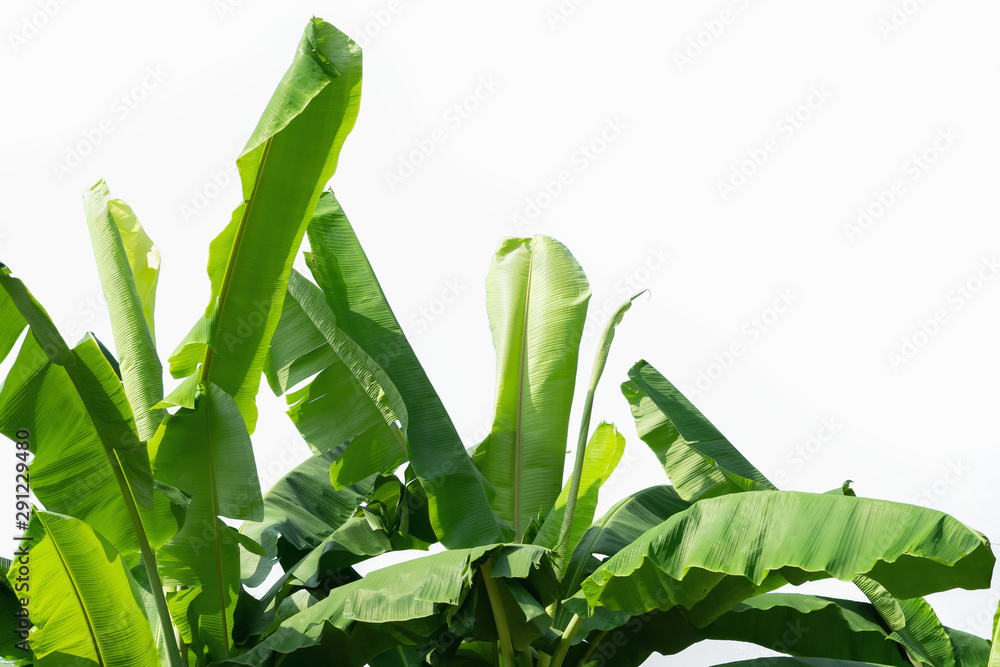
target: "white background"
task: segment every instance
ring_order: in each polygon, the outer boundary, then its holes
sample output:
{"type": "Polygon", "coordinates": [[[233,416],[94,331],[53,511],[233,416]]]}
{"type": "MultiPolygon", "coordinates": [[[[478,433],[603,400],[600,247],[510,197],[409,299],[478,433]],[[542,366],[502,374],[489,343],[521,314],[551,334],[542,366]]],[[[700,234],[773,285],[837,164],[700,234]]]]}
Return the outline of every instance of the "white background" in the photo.
{"type": "MultiPolygon", "coordinates": [[[[598,0],[486,3],[420,0],[357,2],[232,0],[159,3],[6,0],[0,18],[0,116],[2,120],[0,256],[26,282],[73,343],[88,329],[112,344],[80,198],[100,178],[134,208],[162,255],[156,332],[164,361],[208,302],[207,248],[239,200],[239,185],[226,176],[290,60],[308,17],[317,14],[338,26],[365,46],[363,108],[332,184],[349,215],[400,321],[468,445],[484,434],[491,420],[495,361],[484,306],[484,277],[497,242],[505,235],[551,234],[569,246],[587,272],[593,288],[593,328],[630,290],[626,280],[651,289],[621,325],[596,403],[595,418],[616,422],[629,441],[627,455],[605,490],[602,507],[665,476],[636,433],[618,386],[632,363],[643,357],[672,379],[761,470],[784,489],[827,491],[852,478],[860,495],[931,505],[992,536],[1000,534],[996,492],[1000,282],[991,263],[1000,251],[996,198],[1000,61],[995,33],[1000,7],[991,2],[727,0],[663,3],[598,0]],[[420,164],[400,183],[387,183],[403,162],[420,164]],[[553,198],[544,190],[563,170],[567,185],[553,198]],[[858,226],[859,206],[876,214],[858,226]],[[792,306],[771,310],[783,293],[792,306]],[[724,355],[737,342],[742,354],[724,355]]],[[[269,485],[308,452],[265,386],[254,444],[262,480],[269,485]]],[[[1000,586],[990,590],[932,596],[945,624],[987,636],[1000,586]]],[[[649,664],[705,665],[764,653],[755,647],[715,644],[649,664]]],[[[597,335],[591,330],[581,356],[581,385],[588,375],[597,335]]],[[[833,582],[814,590],[854,597],[851,585],[833,582]]],[[[4,507],[11,504],[13,471],[0,477],[4,507]]]]}

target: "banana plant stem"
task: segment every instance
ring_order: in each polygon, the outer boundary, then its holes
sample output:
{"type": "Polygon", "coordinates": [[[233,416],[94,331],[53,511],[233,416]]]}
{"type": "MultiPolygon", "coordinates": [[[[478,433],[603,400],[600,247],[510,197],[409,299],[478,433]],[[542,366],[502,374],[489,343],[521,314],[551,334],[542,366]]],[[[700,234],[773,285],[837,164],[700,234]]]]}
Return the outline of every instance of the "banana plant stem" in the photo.
{"type": "Polygon", "coordinates": [[[485,560],[480,567],[483,576],[499,637],[499,643],[504,667],[516,667],[511,639],[498,587],[492,577],[492,565],[489,560],[485,560]]]}

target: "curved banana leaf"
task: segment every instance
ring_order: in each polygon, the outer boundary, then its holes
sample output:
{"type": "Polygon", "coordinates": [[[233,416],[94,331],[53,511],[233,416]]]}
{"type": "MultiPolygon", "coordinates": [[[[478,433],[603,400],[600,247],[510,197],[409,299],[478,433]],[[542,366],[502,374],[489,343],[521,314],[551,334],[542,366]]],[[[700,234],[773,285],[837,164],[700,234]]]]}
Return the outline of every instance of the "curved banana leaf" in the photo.
{"type": "Polygon", "coordinates": [[[165,419],[150,445],[150,451],[157,480],[182,490],[191,500],[182,529],[161,549],[159,562],[165,585],[182,585],[190,588],[172,595],[169,601],[171,612],[187,643],[201,656],[228,657],[232,641],[232,620],[240,584],[239,542],[242,537],[217,517],[261,521],[264,517],[263,502],[247,429],[234,400],[216,385],[206,382],[193,410],[183,408],[165,419]]]}
{"type": "Polygon", "coordinates": [[[582,585],[588,603],[638,615],[655,608],[663,610],[683,604],[695,625],[702,628],[743,598],[784,585],[831,577],[851,582],[860,573],[878,582],[897,598],[910,598],[953,588],[987,588],[995,559],[985,538],[949,516],[927,508],[864,498],[792,492],[739,493],[700,501],[652,529],[600,566],[582,585]]]}
{"type": "Polygon", "coordinates": [[[210,247],[209,272],[213,292],[203,321],[216,316],[216,323],[207,334],[188,339],[172,356],[193,352],[204,353],[204,377],[233,396],[251,433],[256,421],[255,399],[267,349],[279,318],[292,263],[321,192],[336,169],[342,144],[354,125],[358,111],[361,81],[361,48],[346,36],[318,18],[310,21],[292,63],[267,106],[258,125],[237,161],[245,201],[235,210],[231,222],[210,247]]]}
{"type": "Polygon", "coordinates": [[[533,516],[550,511],[562,487],[569,418],[575,386],[579,347],[591,292],[583,270],[565,246],[545,235],[528,239],[508,238],[501,242],[487,276],[487,309],[497,357],[496,402],[492,431],[476,450],[475,464],[497,492],[491,506],[501,518],[512,525],[518,538],[533,516]]]}
{"type": "Polygon", "coordinates": [[[629,372],[630,381],[622,384],[622,392],[630,404],[640,438],[649,445],[663,466],[672,484],[682,498],[691,501],[741,491],[776,489],[676,388],[654,368],[645,361],[639,361],[629,372]]]}
{"type": "MultiPolygon", "coordinates": [[[[597,428],[587,445],[578,496],[569,543],[569,551],[573,550],[587,531],[593,520],[598,500],[599,489],[610,476],[619,462],[625,448],[625,440],[612,424],[602,422],[597,428]]],[[[552,510],[546,517],[538,533],[532,541],[533,544],[553,549],[556,545],[564,518],[567,501],[570,491],[570,483],[566,483],[552,510]]]]}
{"type": "Polygon", "coordinates": [[[788,593],[770,593],[749,598],[701,630],[689,623],[679,606],[663,612],[656,611],[592,628],[586,642],[576,645],[570,654],[570,664],[577,664],[584,656],[612,658],[621,667],[642,665],[653,653],[668,655],[676,654],[703,640],[720,640],[752,643],[779,652],[801,657],[867,661],[897,667],[912,667],[899,645],[891,641],[878,613],[871,605],[859,602],[788,593]]]}
{"type": "Polygon", "coordinates": [[[428,496],[430,518],[435,532],[448,548],[460,548],[503,541],[509,531],[490,508],[486,487],[466,451],[449,416],[412,350],[391,310],[353,230],[332,192],[324,192],[308,229],[312,254],[306,255],[315,279],[336,317],[337,326],[363,349],[383,370],[396,387],[407,408],[409,419],[407,434],[410,462],[428,496]]]}
{"type": "Polygon", "coordinates": [[[312,344],[313,332],[318,332],[334,354],[328,366],[307,386],[288,395],[289,415],[304,438],[314,450],[322,452],[350,443],[331,465],[329,476],[337,488],[345,488],[373,474],[394,469],[408,458],[405,437],[408,421],[407,411],[396,387],[374,360],[341,330],[321,291],[294,270],[290,279],[286,304],[278,332],[285,339],[306,341],[306,347],[312,344]]]}
{"type": "Polygon", "coordinates": [[[162,366],[156,352],[153,315],[160,260],[158,250],[143,230],[131,208],[120,200],[111,200],[106,182],[100,181],[84,195],[86,214],[103,289],[108,306],[125,391],[134,412],[139,439],[145,442],[151,439],[164,415],[163,409],[150,410],[163,399],[162,366]]]}
{"type": "Polygon", "coordinates": [[[902,646],[913,661],[938,667],[956,667],[955,648],[948,633],[929,604],[921,598],[917,598],[897,600],[879,583],[866,576],[860,575],[855,578],[855,583],[868,598],[892,631],[891,638],[902,646]]]}
{"type": "MultiPolygon", "coordinates": [[[[82,521],[37,509],[33,514],[29,553],[32,581],[42,582],[21,594],[30,599],[31,619],[35,625],[29,639],[36,663],[42,667],[68,664],[113,667],[157,667],[159,663],[157,650],[148,621],[144,615],[137,585],[123,561],[110,544],[82,521]]],[[[16,585],[15,570],[7,576],[16,585]]]]}
{"type": "Polygon", "coordinates": [[[569,596],[574,594],[585,577],[590,575],[599,564],[594,555],[612,556],[626,547],[646,532],[675,514],[688,508],[692,505],[681,498],[671,486],[664,485],[646,488],[620,501],[609,510],[602,519],[587,529],[573,553],[564,583],[564,595],[569,596]]]}
{"type": "Polygon", "coordinates": [[[398,564],[370,573],[362,580],[334,589],[328,597],[290,616],[270,635],[245,654],[231,658],[226,664],[261,665],[272,653],[291,654],[317,647],[326,639],[339,648],[341,659],[337,664],[359,666],[396,645],[420,646],[440,633],[449,622],[471,627],[472,619],[466,617],[476,611],[465,607],[477,578],[481,576],[478,564],[487,558],[494,562],[492,576],[495,580],[516,581],[542,606],[554,600],[557,583],[544,549],[530,545],[489,545],[471,549],[451,550],[398,564]]]}
{"type": "MultiPolygon", "coordinates": [[[[83,520],[110,542],[132,568],[139,560],[139,542],[129,514],[128,503],[135,504],[147,538],[154,549],[167,541],[178,530],[181,513],[162,493],[151,489],[152,509],[141,507],[141,498],[123,495],[144,491],[142,480],[151,477],[145,444],[126,450],[108,450],[94,423],[101,416],[92,416],[65,368],[54,364],[47,358],[33,334],[28,333],[0,394],[0,433],[14,440],[18,429],[28,429],[34,458],[31,469],[32,490],[47,509],[83,520]],[[122,487],[116,475],[116,465],[129,480],[138,483],[122,487]]],[[[86,363],[92,366],[91,378],[103,377],[102,384],[110,394],[117,395],[122,409],[128,408],[118,380],[94,339],[87,339],[72,352],[80,359],[76,372],[83,372],[86,363]]]]}

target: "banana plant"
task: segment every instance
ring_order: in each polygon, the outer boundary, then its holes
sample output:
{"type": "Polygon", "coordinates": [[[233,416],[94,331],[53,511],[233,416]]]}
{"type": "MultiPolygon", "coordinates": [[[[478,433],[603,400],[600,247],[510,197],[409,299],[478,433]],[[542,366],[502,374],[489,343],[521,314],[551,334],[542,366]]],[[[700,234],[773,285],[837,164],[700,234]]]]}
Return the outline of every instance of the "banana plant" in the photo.
{"type": "MultiPolygon", "coordinates": [[[[351,486],[397,472],[404,465],[393,497],[398,515],[422,526],[421,542],[440,541],[449,553],[463,554],[466,576],[479,569],[481,581],[462,579],[468,589],[452,598],[427,598],[423,590],[408,593],[407,604],[436,599],[437,606],[404,611],[399,596],[412,578],[437,582],[445,575],[431,555],[356,578],[335,570],[368,553],[319,532],[287,563],[274,556],[285,575],[266,598],[273,612],[272,625],[232,664],[306,664],[334,646],[344,664],[641,665],[653,653],[675,653],[706,639],[746,641],[817,661],[868,661],[887,665],[986,665],[990,642],[943,626],[921,596],[953,588],[987,588],[995,560],[985,537],[937,510],[856,496],[847,485],[830,493],[780,492],[680,391],[645,360],[629,370],[622,396],[630,403],[640,437],[658,458],[671,484],[642,490],[616,504],[604,517],[594,521],[599,488],[615,469],[625,446],[624,438],[610,423],[590,429],[594,393],[615,331],[631,305],[632,298],[613,316],[601,342],[584,403],[578,445],[569,480],[561,485],[581,334],[589,291],[582,269],[557,240],[541,237],[503,240],[487,274],[487,310],[498,356],[494,426],[485,440],[467,451],[439,457],[435,468],[420,467],[412,398],[418,387],[423,405],[438,405],[335,195],[325,192],[308,231],[312,251],[305,257],[314,277],[307,290],[290,288],[265,368],[275,394],[288,392],[289,416],[316,454],[314,471],[330,459],[330,482],[338,493],[360,494],[351,486]],[[538,569],[556,577],[554,599],[549,585],[533,586],[506,574],[489,557],[477,563],[455,539],[484,527],[477,550],[528,544],[546,550],[538,569]],[[869,595],[869,603],[773,591],[834,577],[869,595]],[[463,497],[452,492],[451,473],[465,481],[470,460],[477,473],[474,499],[485,498],[488,510],[473,502],[463,506],[463,525],[446,521],[440,507],[463,497]],[[306,548],[337,554],[320,575],[341,577],[334,604],[302,576],[315,566],[303,569],[306,548]],[[338,335],[350,338],[385,375],[344,371],[350,358],[336,351],[338,335]],[[407,636],[396,623],[421,624],[430,629],[418,637],[407,636]],[[407,412],[378,408],[380,400],[394,404],[398,395],[407,412]],[[789,637],[789,627],[817,628],[810,636],[789,637]],[[333,315],[303,317],[322,310],[320,293],[333,315]]],[[[244,533],[281,532],[278,521],[298,521],[290,514],[276,513],[273,524],[246,524],[244,533]]],[[[394,548],[387,532],[378,553],[394,548]]],[[[298,540],[299,529],[275,541],[298,540]]]]}
{"type": "Polygon", "coordinates": [[[995,642],[945,627],[922,596],[945,590],[987,588],[995,561],[987,538],[951,517],[930,509],[856,496],[849,486],[817,494],[780,491],[668,380],[644,360],[634,365],[622,387],[640,437],[664,467],[665,483],[635,492],[595,519],[600,491],[622,458],[627,442],[612,423],[591,424],[595,398],[615,333],[638,294],[624,302],[605,328],[584,394],[575,383],[591,287],[568,248],[546,236],[502,239],[486,276],[487,308],[497,360],[492,428],[484,441],[466,446],[412,349],[338,200],[326,187],[357,116],[361,81],[361,49],[333,26],[313,18],[265,113],[238,160],[243,199],[209,251],[210,299],[189,333],[163,363],[156,344],[154,310],[161,257],[133,211],[101,182],[84,195],[86,216],[112,325],[115,354],[91,333],[71,347],[21,280],[0,263],[0,362],[17,351],[0,393],[0,433],[13,441],[37,500],[14,560],[0,560],[6,578],[0,584],[0,656],[14,664],[201,667],[212,665],[479,666],[640,665],[654,653],[673,654],[703,640],[752,642],[786,654],[775,665],[996,665],[995,642]],[[289,417],[313,453],[271,488],[261,489],[252,448],[261,375],[274,393],[286,396],[289,417]],[[862,592],[868,602],[795,594],[786,588],[820,579],[838,579],[862,592]],[[390,551],[436,552],[361,575],[359,564],[390,551]],[[308,277],[291,269],[306,234],[308,277]],[[570,424],[571,408],[581,399],[580,425],[570,424]],[[180,383],[164,392],[163,368],[180,383]],[[566,443],[576,435],[575,456],[567,463],[566,443]]]}

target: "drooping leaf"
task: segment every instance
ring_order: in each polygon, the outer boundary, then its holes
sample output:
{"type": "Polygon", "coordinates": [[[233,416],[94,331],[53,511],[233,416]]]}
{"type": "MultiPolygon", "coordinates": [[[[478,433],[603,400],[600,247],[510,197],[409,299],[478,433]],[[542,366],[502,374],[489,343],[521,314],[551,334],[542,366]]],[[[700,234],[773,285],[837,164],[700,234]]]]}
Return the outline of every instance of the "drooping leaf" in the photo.
{"type": "Polygon", "coordinates": [[[742,599],[783,585],[831,577],[851,582],[860,573],[878,582],[897,598],[908,598],[953,588],[986,588],[995,559],[985,538],[949,516],[926,508],[864,498],[792,492],[738,493],[698,502],[652,529],[600,566],[582,585],[588,602],[638,615],[657,607],[662,610],[683,604],[696,627],[706,625],[742,599]]]}
{"type": "Polygon", "coordinates": [[[649,445],[665,469],[674,487],[682,498],[692,501],[740,491],[759,490],[771,490],[775,488],[669,381],[645,361],[639,361],[629,372],[630,381],[622,384],[622,391],[631,406],[640,438],[649,445]]]}
{"type": "MultiPolygon", "coordinates": [[[[295,57],[238,160],[244,202],[235,210],[231,222],[211,246],[208,268],[213,290],[204,319],[196,325],[203,333],[188,340],[171,356],[203,353],[205,378],[233,396],[251,433],[256,422],[255,399],[267,349],[279,318],[291,266],[321,192],[336,169],[342,144],[354,125],[358,111],[361,80],[361,48],[346,36],[318,18],[309,21],[295,57]],[[206,318],[217,318],[213,327],[204,326],[206,318]]],[[[181,369],[186,375],[194,371],[189,362],[181,369]]]]}
{"type": "Polygon", "coordinates": [[[388,304],[371,267],[344,213],[332,192],[324,192],[309,227],[309,239],[312,250],[307,259],[341,330],[361,347],[383,370],[398,390],[409,415],[407,434],[410,462],[428,497],[430,519],[435,532],[448,548],[460,548],[503,541],[509,532],[491,510],[483,481],[465,450],[449,416],[412,350],[388,304]]]}
{"type": "Polygon", "coordinates": [[[37,509],[33,515],[29,556],[33,581],[40,583],[24,593],[30,600],[31,619],[35,625],[29,641],[37,664],[41,667],[70,664],[133,667],[158,667],[159,659],[149,623],[144,615],[136,584],[124,562],[111,545],[82,521],[37,509]]]}
{"type": "Polygon", "coordinates": [[[140,225],[131,208],[120,200],[111,200],[106,182],[100,181],[84,195],[86,214],[105,298],[107,302],[117,351],[120,358],[121,375],[126,394],[135,413],[137,430],[140,440],[147,441],[152,437],[164,414],[162,409],[150,410],[163,399],[162,366],[156,352],[153,315],[159,267],[159,252],[140,225]]]}
{"type": "Polygon", "coordinates": [[[475,463],[497,492],[492,507],[520,535],[532,517],[551,508],[558,497],[562,483],[569,419],[575,385],[579,346],[591,291],[581,267],[563,245],[548,237],[538,236],[531,239],[505,239],[496,253],[487,278],[487,309],[497,355],[496,403],[492,431],[476,450],[475,463]]]}

